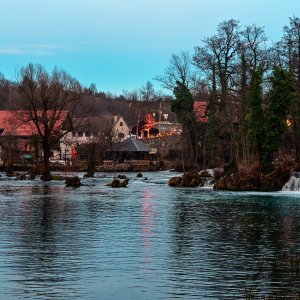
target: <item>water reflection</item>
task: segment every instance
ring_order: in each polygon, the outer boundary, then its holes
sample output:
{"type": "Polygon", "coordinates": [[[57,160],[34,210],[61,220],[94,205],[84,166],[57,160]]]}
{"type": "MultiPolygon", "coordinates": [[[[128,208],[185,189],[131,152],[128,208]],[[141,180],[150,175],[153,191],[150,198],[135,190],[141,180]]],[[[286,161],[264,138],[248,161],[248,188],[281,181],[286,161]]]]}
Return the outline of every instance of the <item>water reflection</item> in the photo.
{"type": "Polygon", "coordinates": [[[145,192],[142,199],[141,215],[142,219],[141,218],[142,230],[143,241],[144,251],[144,263],[146,266],[145,268],[149,269],[150,267],[152,256],[153,255],[151,251],[151,245],[153,233],[152,229],[153,227],[154,216],[153,205],[154,207],[152,189],[150,188],[146,188],[145,192]]]}
{"type": "MultiPolygon", "coordinates": [[[[59,286],[63,287],[68,282],[73,282],[79,279],[77,272],[77,251],[72,242],[72,235],[67,234],[68,227],[72,221],[70,214],[72,209],[68,204],[59,198],[48,185],[32,187],[32,195],[21,202],[20,230],[16,234],[15,238],[18,242],[15,246],[12,254],[14,258],[14,270],[17,276],[16,280],[19,284],[15,292],[17,296],[26,295],[27,299],[38,295],[44,297],[56,299],[63,298],[59,286]],[[62,220],[68,220],[68,224],[60,221],[62,220]]],[[[68,291],[69,296],[80,291],[72,291],[72,284],[68,291]]]]}

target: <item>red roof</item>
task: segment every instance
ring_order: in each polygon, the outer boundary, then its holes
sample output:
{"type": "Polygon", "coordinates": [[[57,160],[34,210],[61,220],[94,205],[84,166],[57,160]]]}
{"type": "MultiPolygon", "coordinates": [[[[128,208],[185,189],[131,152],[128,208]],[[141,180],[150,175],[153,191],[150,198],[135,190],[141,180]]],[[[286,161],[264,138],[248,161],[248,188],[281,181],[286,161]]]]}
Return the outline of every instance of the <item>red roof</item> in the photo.
{"type": "Polygon", "coordinates": [[[207,107],[207,102],[205,101],[196,101],[198,102],[194,102],[194,110],[196,118],[197,121],[202,123],[206,123],[208,122],[207,107]]]}
{"type": "MultiPolygon", "coordinates": [[[[29,117],[27,111],[0,111],[0,127],[3,131],[2,136],[8,135],[21,136],[25,137],[38,134],[37,129],[33,122],[29,117]],[[24,120],[28,119],[28,121],[24,120]]],[[[63,125],[64,122],[68,114],[68,111],[62,111],[61,113],[57,112],[57,121],[55,122],[54,131],[59,131],[63,125]]],[[[53,113],[51,110],[47,112],[50,120],[53,113]]]]}

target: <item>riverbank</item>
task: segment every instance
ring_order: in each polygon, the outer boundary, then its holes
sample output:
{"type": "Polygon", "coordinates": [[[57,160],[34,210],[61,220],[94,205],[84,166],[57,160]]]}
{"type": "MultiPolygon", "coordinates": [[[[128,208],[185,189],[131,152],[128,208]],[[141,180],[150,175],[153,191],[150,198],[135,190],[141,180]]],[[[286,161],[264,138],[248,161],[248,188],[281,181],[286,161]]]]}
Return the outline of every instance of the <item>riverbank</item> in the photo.
{"type": "MultiPolygon", "coordinates": [[[[166,160],[156,161],[142,160],[129,162],[119,163],[112,161],[105,161],[102,164],[94,166],[94,172],[128,172],[137,171],[135,172],[144,171],[148,172],[155,171],[165,171],[170,169],[174,169],[176,166],[175,162],[166,160]]],[[[83,162],[74,162],[72,165],[50,164],[50,170],[56,172],[54,171],[69,172],[88,172],[87,163],[83,162]]],[[[30,172],[34,171],[38,173],[38,171],[42,167],[30,164],[17,164],[12,167],[12,171],[21,172],[30,172]]],[[[6,172],[8,169],[8,167],[4,165],[0,165],[0,172],[6,172]]]]}

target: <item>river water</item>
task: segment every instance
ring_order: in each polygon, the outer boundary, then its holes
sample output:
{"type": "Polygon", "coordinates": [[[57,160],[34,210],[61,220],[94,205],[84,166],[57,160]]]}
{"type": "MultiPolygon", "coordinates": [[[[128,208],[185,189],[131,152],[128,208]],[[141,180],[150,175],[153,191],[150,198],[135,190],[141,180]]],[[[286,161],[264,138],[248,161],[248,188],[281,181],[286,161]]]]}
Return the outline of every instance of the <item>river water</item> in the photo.
{"type": "Polygon", "coordinates": [[[188,299],[244,299],[249,291],[260,297],[268,295],[298,295],[300,284],[298,274],[274,271],[271,266],[274,259],[280,255],[300,254],[300,193],[292,192],[264,193],[218,192],[208,188],[172,188],[167,185],[168,178],[175,175],[169,172],[144,173],[148,179],[137,178],[135,173],[127,174],[131,179],[127,188],[113,189],[105,185],[112,178],[97,178],[84,180],[85,186],[76,189],[65,187],[63,182],[20,181],[6,180],[2,177],[0,183],[0,299],[188,299]],[[266,266],[262,272],[258,266],[262,260],[266,266]]]}

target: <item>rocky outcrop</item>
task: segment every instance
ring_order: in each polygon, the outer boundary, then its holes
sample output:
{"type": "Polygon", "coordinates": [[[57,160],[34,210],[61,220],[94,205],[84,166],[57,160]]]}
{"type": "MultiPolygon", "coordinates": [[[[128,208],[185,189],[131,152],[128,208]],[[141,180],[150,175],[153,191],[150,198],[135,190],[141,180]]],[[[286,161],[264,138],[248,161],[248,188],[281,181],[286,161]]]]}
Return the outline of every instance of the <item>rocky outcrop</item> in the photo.
{"type": "Polygon", "coordinates": [[[203,186],[204,184],[204,183],[203,179],[199,176],[199,172],[195,170],[196,171],[192,171],[185,173],[184,174],[184,175],[180,177],[180,176],[170,178],[169,183],[168,181],[169,186],[178,187],[192,187],[203,186]]]}
{"type": "Polygon", "coordinates": [[[182,183],[182,177],[178,176],[179,177],[174,177],[170,178],[168,182],[169,186],[178,187],[180,187],[182,183]]]}
{"type": "Polygon", "coordinates": [[[213,176],[212,170],[208,170],[204,169],[205,170],[201,170],[199,173],[199,176],[205,178],[209,178],[213,176]]]}
{"type": "Polygon", "coordinates": [[[218,178],[215,179],[214,189],[220,190],[241,191],[278,191],[282,189],[283,185],[287,182],[290,177],[291,172],[289,167],[282,166],[278,166],[271,172],[266,173],[262,169],[258,167],[252,170],[247,173],[242,173],[238,172],[229,174],[218,174],[218,178]]]}

